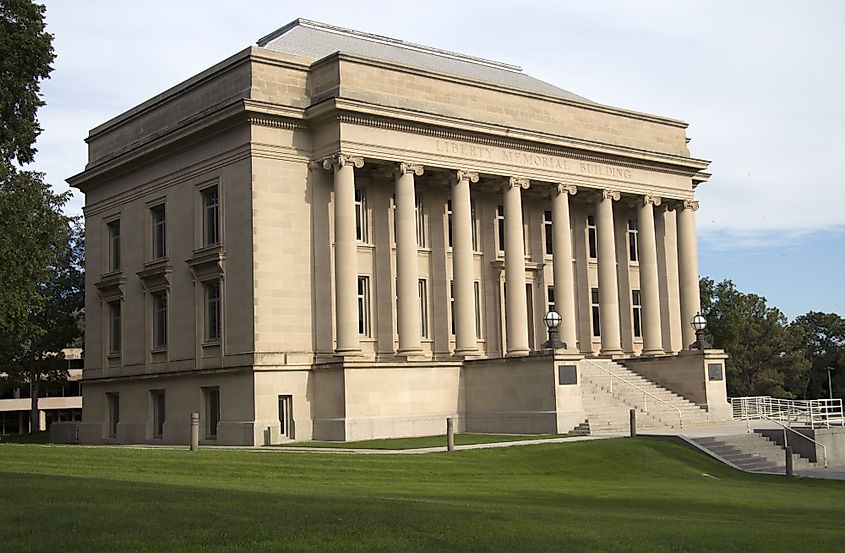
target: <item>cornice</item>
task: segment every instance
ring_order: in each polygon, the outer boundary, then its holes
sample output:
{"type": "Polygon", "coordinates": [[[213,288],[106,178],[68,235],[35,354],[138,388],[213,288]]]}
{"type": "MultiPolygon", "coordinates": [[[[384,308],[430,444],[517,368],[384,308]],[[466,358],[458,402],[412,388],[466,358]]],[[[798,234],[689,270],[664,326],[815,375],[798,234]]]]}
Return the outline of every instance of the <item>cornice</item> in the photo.
{"type": "Polygon", "coordinates": [[[336,99],[318,111],[306,110],[306,117],[310,119],[312,112],[323,120],[332,107],[336,108],[333,117],[337,122],[409,133],[450,140],[457,140],[484,145],[548,155],[565,157],[581,161],[612,164],[618,166],[683,176],[691,178],[709,165],[708,161],[692,158],[641,150],[537,133],[525,133],[519,138],[514,137],[514,129],[462,122],[462,128],[455,128],[455,121],[426,114],[424,118],[415,120],[416,113],[380,108],[376,110],[388,113],[379,114],[367,109],[371,106],[345,100],[336,99]]]}

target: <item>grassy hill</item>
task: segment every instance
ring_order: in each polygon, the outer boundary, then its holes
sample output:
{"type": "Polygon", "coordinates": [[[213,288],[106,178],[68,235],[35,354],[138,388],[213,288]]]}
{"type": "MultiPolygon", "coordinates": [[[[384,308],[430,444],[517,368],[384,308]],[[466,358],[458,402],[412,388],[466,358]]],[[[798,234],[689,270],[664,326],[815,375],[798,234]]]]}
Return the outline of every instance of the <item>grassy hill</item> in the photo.
{"type": "Polygon", "coordinates": [[[153,449],[50,447],[30,445],[0,445],[0,525],[3,551],[136,551],[140,552],[189,551],[310,551],[317,552],[392,551],[767,551],[844,550],[845,483],[754,475],[734,471],[684,447],[668,442],[639,438],[409,456],[368,456],[269,451],[180,451],[153,449]]]}

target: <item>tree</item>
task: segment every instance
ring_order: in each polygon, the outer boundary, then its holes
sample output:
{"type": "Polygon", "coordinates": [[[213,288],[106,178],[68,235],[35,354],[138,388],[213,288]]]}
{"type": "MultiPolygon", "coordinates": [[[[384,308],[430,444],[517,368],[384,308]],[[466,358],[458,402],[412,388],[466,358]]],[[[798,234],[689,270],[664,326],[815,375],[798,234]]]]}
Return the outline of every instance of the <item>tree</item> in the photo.
{"type": "Polygon", "coordinates": [[[34,3],[30,0],[0,0],[0,160],[7,165],[14,159],[20,164],[32,163],[36,151],[33,145],[41,130],[36,117],[37,109],[45,104],[40,95],[40,80],[48,78],[55,55],[52,46],[52,35],[46,32],[44,17],[45,7],[34,3]]]}
{"type": "Polygon", "coordinates": [[[833,313],[824,313],[811,311],[804,315],[797,317],[793,324],[802,327],[804,334],[804,346],[806,358],[811,365],[804,393],[804,398],[825,398],[830,394],[827,369],[832,368],[833,391],[836,396],[841,397],[845,394],[845,318],[833,313]]]}
{"type": "Polygon", "coordinates": [[[708,333],[714,345],[726,350],[731,358],[731,367],[727,374],[728,394],[732,396],[768,395],[785,398],[792,398],[804,395],[806,378],[810,364],[804,353],[804,329],[799,325],[789,325],[785,316],[776,308],[767,306],[765,297],[740,292],[729,279],[718,283],[704,276],[701,280],[702,313],[708,321],[708,333]]]}

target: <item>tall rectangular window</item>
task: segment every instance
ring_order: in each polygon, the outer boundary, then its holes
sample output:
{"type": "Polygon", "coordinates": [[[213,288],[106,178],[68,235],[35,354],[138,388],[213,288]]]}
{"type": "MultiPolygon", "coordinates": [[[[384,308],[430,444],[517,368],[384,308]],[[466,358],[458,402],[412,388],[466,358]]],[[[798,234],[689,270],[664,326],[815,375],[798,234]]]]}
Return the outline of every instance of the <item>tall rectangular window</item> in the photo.
{"type": "Polygon", "coordinates": [[[217,429],[220,418],[220,396],[218,387],[209,387],[203,388],[205,423],[206,439],[217,439],[217,429]]]}
{"type": "Polygon", "coordinates": [[[165,390],[153,390],[150,392],[152,401],[153,413],[153,438],[162,438],[163,434],[163,428],[166,417],[166,413],[165,390]]]}
{"type": "Polygon", "coordinates": [[[453,218],[452,201],[450,198],[447,202],[447,246],[451,248],[453,245],[453,218]]]}
{"type": "Polygon", "coordinates": [[[152,233],[152,259],[160,259],[166,257],[166,219],[165,204],[153,206],[150,210],[152,233]]]}
{"type": "Polygon", "coordinates": [[[591,308],[592,332],[594,337],[598,337],[601,335],[600,320],[600,313],[599,290],[598,288],[591,288],[591,308]]]}
{"type": "Polygon", "coordinates": [[[597,233],[596,220],[594,215],[588,215],[587,220],[588,258],[591,259],[597,259],[597,233]]]}
{"type": "Polygon", "coordinates": [[[559,313],[556,308],[555,295],[555,290],[553,286],[547,286],[547,311],[555,311],[559,313]]]}
{"type": "Polygon", "coordinates": [[[481,305],[481,298],[480,281],[474,281],[474,292],[475,314],[475,323],[476,337],[479,341],[482,337],[482,328],[481,305]]]}
{"type": "Polygon", "coordinates": [[[545,253],[547,255],[553,255],[553,240],[552,217],[552,212],[547,210],[544,213],[544,231],[545,253]]]}
{"type": "Polygon", "coordinates": [[[632,262],[638,262],[638,223],[636,219],[629,219],[627,228],[628,242],[629,260],[632,262]]]}
{"type": "Polygon", "coordinates": [[[417,194],[415,198],[415,207],[416,229],[417,246],[423,249],[426,245],[425,221],[423,203],[421,194],[417,194]]]}
{"type": "MultiPolygon", "coordinates": [[[[369,243],[368,222],[368,211],[366,189],[359,187],[355,187],[355,209],[356,237],[357,241],[363,243],[369,243]]],[[[395,216],[394,218],[394,237],[395,235],[395,216]]]]}
{"type": "Polygon", "coordinates": [[[153,348],[165,348],[167,344],[167,295],[165,291],[152,293],[153,327],[153,348]]]}
{"type": "Polygon", "coordinates": [[[108,302],[109,324],[109,354],[120,354],[122,345],[122,307],[121,300],[116,300],[108,302]]]}
{"type": "Polygon", "coordinates": [[[117,428],[119,423],[120,413],[119,393],[106,393],[107,400],[108,412],[108,421],[109,437],[116,438],[117,436],[117,428]]]}
{"type": "Polygon", "coordinates": [[[428,305],[426,279],[418,279],[418,290],[419,302],[421,338],[429,338],[428,305]]]}
{"type": "Polygon", "coordinates": [[[222,312],[221,297],[221,290],[220,281],[205,283],[205,340],[208,342],[219,342],[221,335],[222,312]]]}
{"type": "Polygon", "coordinates": [[[477,234],[477,224],[476,207],[476,203],[474,199],[471,199],[471,221],[472,243],[472,247],[474,252],[480,251],[479,248],[477,234]]]}
{"type": "Polygon", "coordinates": [[[203,220],[203,245],[208,246],[215,245],[220,243],[220,214],[219,193],[217,185],[202,190],[203,220]]]}
{"type": "Polygon", "coordinates": [[[121,265],[121,237],[120,220],[115,220],[107,223],[108,243],[108,271],[116,271],[120,269],[121,265]]]}
{"type": "Polygon", "coordinates": [[[280,435],[286,438],[294,439],[293,416],[292,395],[279,395],[278,398],[279,418],[280,426],[280,435]]]}
{"type": "Polygon", "coordinates": [[[498,205],[496,214],[497,226],[497,232],[498,250],[499,254],[503,255],[505,248],[505,230],[504,207],[503,205],[498,205]]]}
{"type": "Polygon", "coordinates": [[[640,290],[632,290],[632,310],[633,332],[633,336],[636,338],[642,338],[642,318],[641,295],[640,290]]]}
{"type": "Polygon", "coordinates": [[[455,307],[454,281],[450,281],[450,295],[449,308],[450,330],[451,335],[454,336],[456,333],[455,307]]]}
{"type": "Polygon", "coordinates": [[[370,278],[367,276],[358,276],[358,317],[359,335],[367,337],[371,336],[371,324],[370,315],[371,311],[370,302],[370,278]]]}

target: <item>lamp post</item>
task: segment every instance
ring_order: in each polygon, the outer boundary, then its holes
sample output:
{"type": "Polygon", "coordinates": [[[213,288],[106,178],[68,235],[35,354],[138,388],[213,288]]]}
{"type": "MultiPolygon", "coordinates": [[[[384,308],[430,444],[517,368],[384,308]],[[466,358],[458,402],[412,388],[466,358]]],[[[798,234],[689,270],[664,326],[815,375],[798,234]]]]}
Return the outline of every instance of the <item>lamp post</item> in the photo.
{"type": "Polygon", "coordinates": [[[704,331],[707,325],[707,321],[699,312],[694,316],[690,322],[691,327],[694,329],[696,337],[696,341],[690,345],[690,349],[696,349],[700,350],[707,349],[713,347],[708,343],[704,340],[704,331]]]}
{"type": "Polygon", "coordinates": [[[833,400],[832,380],[831,376],[832,372],[834,369],[834,367],[827,367],[825,370],[827,371],[829,388],[829,398],[833,400]]]}
{"type": "Polygon", "coordinates": [[[560,314],[555,311],[549,311],[544,316],[543,321],[548,330],[549,339],[541,345],[542,348],[555,350],[558,349],[563,349],[567,347],[565,343],[559,340],[557,336],[557,328],[560,324],[562,319],[560,314]]]}

